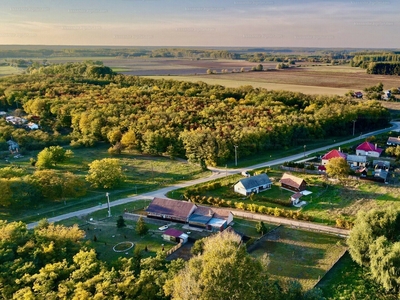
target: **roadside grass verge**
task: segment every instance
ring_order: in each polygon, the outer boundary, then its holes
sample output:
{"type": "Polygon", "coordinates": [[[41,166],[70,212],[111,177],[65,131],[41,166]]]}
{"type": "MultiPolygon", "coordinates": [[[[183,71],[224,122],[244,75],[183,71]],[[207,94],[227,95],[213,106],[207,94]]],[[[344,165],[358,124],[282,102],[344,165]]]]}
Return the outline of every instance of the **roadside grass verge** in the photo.
{"type": "Polygon", "coordinates": [[[341,255],[345,249],[344,240],[338,237],[304,230],[294,229],[282,226],[270,233],[267,240],[260,243],[256,249],[250,254],[255,257],[261,257],[267,253],[270,260],[268,268],[269,273],[272,279],[289,280],[298,280],[305,289],[310,289],[323,277],[341,255]]]}

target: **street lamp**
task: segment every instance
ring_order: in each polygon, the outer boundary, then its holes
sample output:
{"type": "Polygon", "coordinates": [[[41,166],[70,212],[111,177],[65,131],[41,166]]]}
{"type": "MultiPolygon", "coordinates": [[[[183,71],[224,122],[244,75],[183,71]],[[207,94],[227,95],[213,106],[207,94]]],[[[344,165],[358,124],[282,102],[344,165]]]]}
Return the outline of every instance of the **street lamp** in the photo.
{"type": "Polygon", "coordinates": [[[304,156],[305,158],[306,145],[304,145],[304,156]]]}
{"type": "Polygon", "coordinates": [[[110,203],[109,198],[109,194],[110,193],[106,192],[107,201],[108,207],[108,217],[111,217],[110,203]]]}
{"type": "Polygon", "coordinates": [[[355,134],[355,124],[356,120],[352,120],[353,122],[353,137],[355,134]]]}
{"type": "Polygon", "coordinates": [[[236,145],[234,145],[235,151],[235,166],[237,166],[237,150],[238,146],[236,145]]]}

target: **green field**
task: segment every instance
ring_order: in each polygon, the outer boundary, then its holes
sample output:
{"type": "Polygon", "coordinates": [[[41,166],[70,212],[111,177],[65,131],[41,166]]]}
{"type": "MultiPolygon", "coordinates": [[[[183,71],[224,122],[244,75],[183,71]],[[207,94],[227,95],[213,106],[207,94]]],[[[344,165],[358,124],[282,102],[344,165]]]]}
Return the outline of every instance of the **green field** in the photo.
{"type": "Polygon", "coordinates": [[[268,270],[272,278],[287,280],[298,280],[302,285],[306,289],[312,288],[326,273],[334,264],[346,249],[345,244],[343,239],[329,235],[302,230],[283,227],[279,227],[268,235],[267,240],[261,243],[251,254],[256,257],[260,257],[266,253],[270,259],[268,270]]]}
{"type": "Polygon", "coordinates": [[[0,76],[5,76],[17,74],[21,74],[24,70],[25,69],[9,66],[0,66],[0,76]]]}

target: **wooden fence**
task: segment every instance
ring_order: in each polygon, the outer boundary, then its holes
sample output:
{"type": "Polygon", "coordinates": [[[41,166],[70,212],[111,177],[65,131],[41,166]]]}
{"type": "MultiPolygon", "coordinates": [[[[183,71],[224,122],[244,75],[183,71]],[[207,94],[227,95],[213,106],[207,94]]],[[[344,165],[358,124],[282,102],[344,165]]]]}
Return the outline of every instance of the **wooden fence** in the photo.
{"type": "Polygon", "coordinates": [[[166,252],[166,256],[169,256],[170,255],[177,250],[182,247],[183,244],[180,242],[180,243],[176,245],[167,251],[166,252]]]}

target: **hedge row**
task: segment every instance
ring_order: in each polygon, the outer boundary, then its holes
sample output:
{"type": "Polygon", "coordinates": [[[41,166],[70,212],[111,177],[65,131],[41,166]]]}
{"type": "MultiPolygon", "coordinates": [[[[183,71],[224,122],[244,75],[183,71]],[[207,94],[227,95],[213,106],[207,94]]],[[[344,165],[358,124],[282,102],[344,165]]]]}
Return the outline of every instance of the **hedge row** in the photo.
{"type": "Polygon", "coordinates": [[[296,220],[300,220],[311,221],[311,217],[304,214],[299,211],[288,210],[281,208],[276,207],[274,208],[261,205],[253,204],[252,203],[248,204],[242,202],[238,202],[226,201],[223,199],[218,198],[210,197],[195,195],[197,196],[192,196],[188,198],[192,202],[202,204],[207,204],[219,207],[227,207],[244,210],[250,211],[256,213],[258,213],[280,217],[290,218],[296,220]]]}

